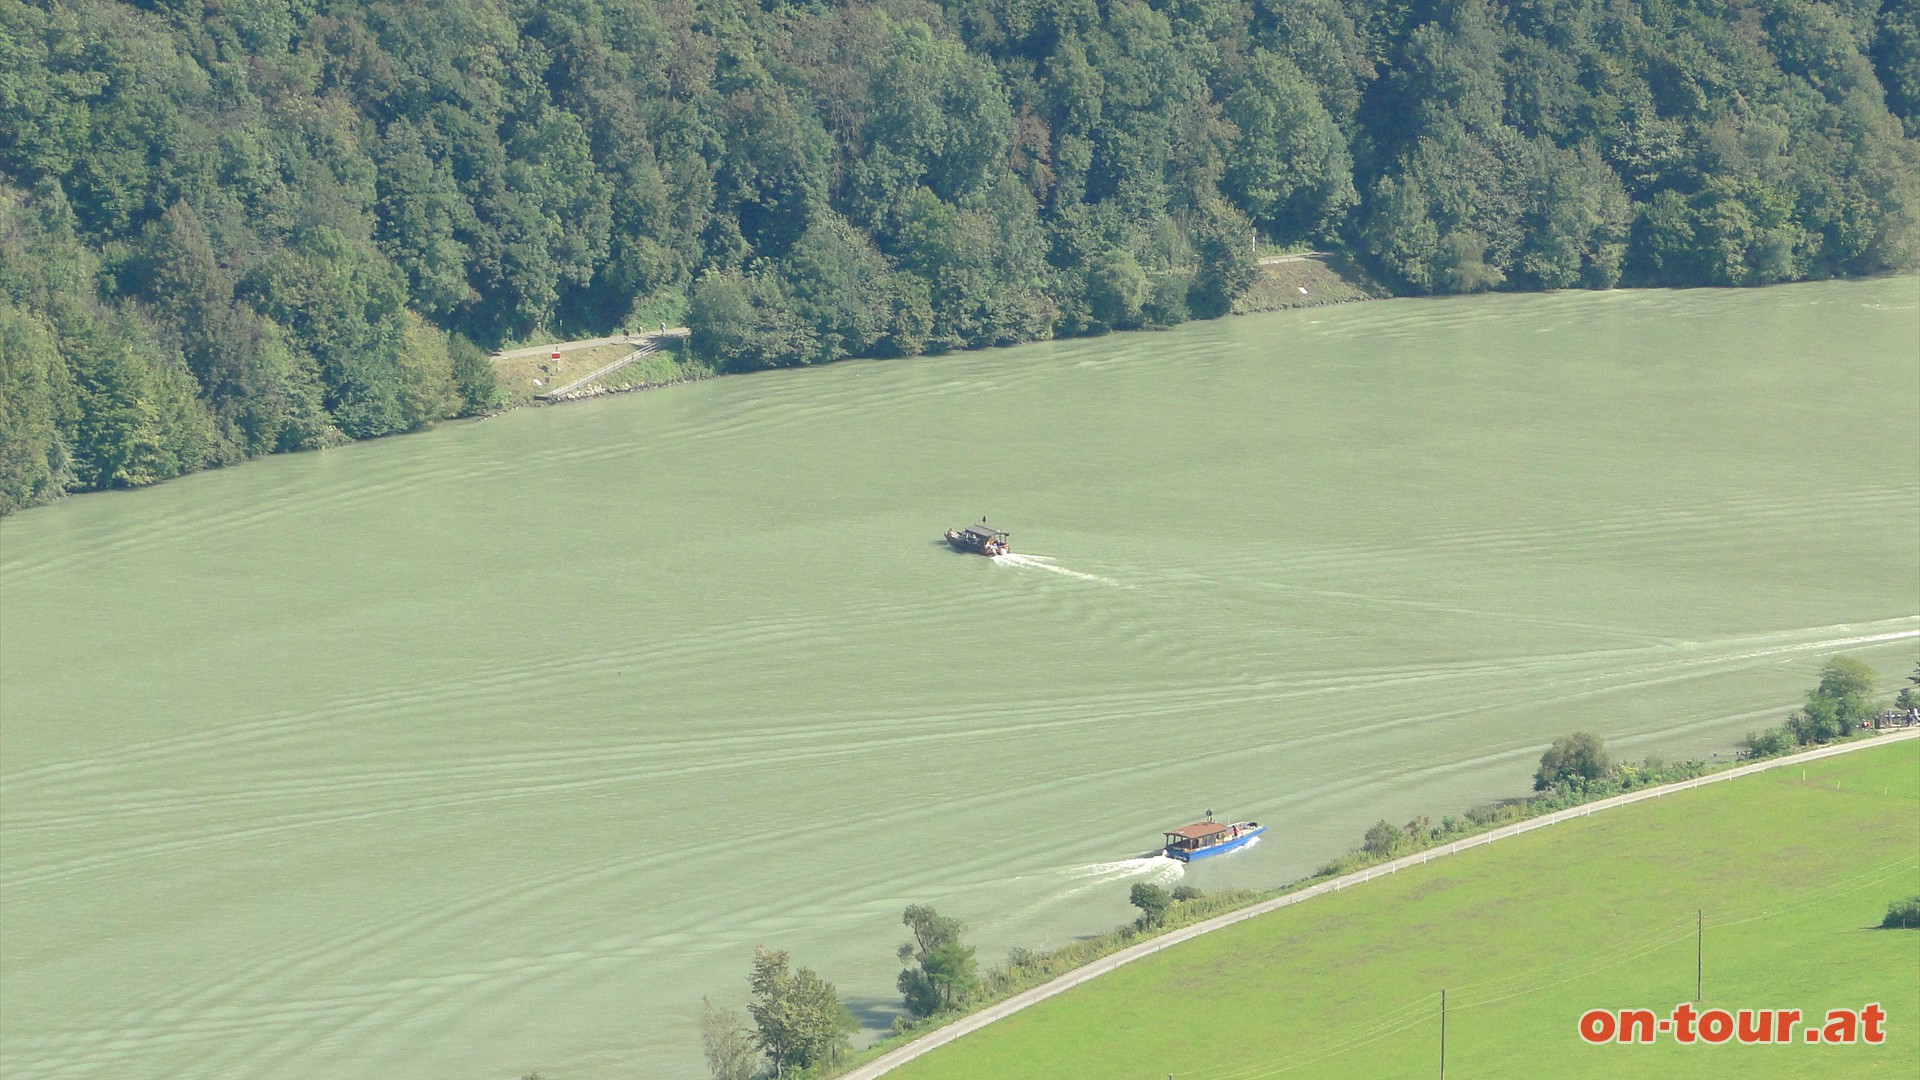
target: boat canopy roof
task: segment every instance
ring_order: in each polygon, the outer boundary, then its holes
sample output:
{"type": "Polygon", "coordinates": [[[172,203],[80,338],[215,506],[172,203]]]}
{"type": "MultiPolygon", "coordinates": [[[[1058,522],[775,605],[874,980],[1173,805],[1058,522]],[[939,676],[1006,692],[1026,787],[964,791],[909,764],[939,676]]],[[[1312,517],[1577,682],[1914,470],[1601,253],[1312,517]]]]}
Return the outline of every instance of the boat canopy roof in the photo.
{"type": "Polygon", "coordinates": [[[968,526],[964,531],[969,534],[989,538],[1003,538],[1010,535],[1003,531],[995,529],[982,523],[968,526]]]}
{"type": "Polygon", "coordinates": [[[1200,822],[1165,831],[1166,836],[1196,840],[1203,839],[1231,830],[1229,825],[1213,822],[1200,822]]]}

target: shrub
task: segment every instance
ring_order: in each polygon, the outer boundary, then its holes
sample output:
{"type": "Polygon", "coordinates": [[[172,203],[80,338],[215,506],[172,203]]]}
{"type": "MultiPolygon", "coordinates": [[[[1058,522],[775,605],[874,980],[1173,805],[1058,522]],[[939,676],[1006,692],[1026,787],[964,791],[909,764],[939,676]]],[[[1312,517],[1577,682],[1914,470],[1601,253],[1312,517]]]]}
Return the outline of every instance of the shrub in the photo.
{"type": "Polygon", "coordinates": [[[1889,904],[1888,911],[1881,924],[1882,928],[1899,929],[1909,929],[1920,928],[1920,894],[1902,900],[1898,900],[1889,904]]]}
{"type": "Polygon", "coordinates": [[[1542,791],[1560,784],[1583,784],[1597,781],[1609,773],[1611,765],[1600,737],[1588,732],[1576,732],[1556,738],[1548,750],[1542,755],[1534,783],[1535,790],[1542,791]]]}
{"type": "Polygon", "coordinates": [[[1876,678],[1872,667],[1848,657],[1834,657],[1822,667],[1820,684],[1809,693],[1806,705],[1788,720],[1788,726],[1800,744],[1815,744],[1848,738],[1875,715],[1876,709],[1872,701],[1876,678]]]}
{"type": "Polygon", "coordinates": [[[1368,853],[1383,856],[1391,853],[1401,837],[1400,830],[1382,818],[1366,832],[1363,843],[1363,850],[1368,853]]]}
{"type": "Polygon", "coordinates": [[[1750,759],[1758,759],[1781,755],[1795,748],[1797,744],[1793,733],[1784,727],[1775,727],[1756,733],[1749,733],[1745,741],[1746,747],[1740,756],[1750,759]]]}
{"type": "Polygon", "coordinates": [[[1142,928],[1156,926],[1164,921],[1173,898],[1165,889],[1150,883],[1143,882],[1132,885],[1129,900],[1132,905],[1140,909],[1142,913],[1137,921],[1137,925],[1142,928]]]}
{"type": "Polygon", "coordinates": [[[1901,710],[1911,710],[1920,707],[1920,662],[1916,662],[1914,673],[1907,678],[1910,685],[1901,688],[1896,696],[1895,707],[1901,710]]]}

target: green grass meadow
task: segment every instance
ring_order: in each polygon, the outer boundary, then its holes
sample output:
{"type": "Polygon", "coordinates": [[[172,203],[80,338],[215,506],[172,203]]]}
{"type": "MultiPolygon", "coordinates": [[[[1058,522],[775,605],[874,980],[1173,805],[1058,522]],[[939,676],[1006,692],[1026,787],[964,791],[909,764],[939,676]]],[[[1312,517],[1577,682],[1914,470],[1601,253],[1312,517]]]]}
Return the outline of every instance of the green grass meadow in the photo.
{"type": "Polygon", "coordinates": [[[1920,742],[1907,742],[1709,786],[1544,829],[1236,925],[1136,963],[975,1033],[900,1069],[902,1080],[1048,1078],[1255,1080],[1268,1077],[1426,1077],[1439,1075],[1439,991],[1448,988],[1447,1077],[1912,1077],[1920,1067],[1920,931],[1875,930],[1891,899],[1920,893],[1920,742]],[[1662,1016],[1695,993],[1695,910],[1706,919],[1703,1008],[1796,1008],[1811,1017],[1877,1000],[1888,1013],[1884,1045],[1704,1045],[1588,1045],[1577,1036],[1576,1021],[1587,1008],[1649,1008],[1662,1016]]]}

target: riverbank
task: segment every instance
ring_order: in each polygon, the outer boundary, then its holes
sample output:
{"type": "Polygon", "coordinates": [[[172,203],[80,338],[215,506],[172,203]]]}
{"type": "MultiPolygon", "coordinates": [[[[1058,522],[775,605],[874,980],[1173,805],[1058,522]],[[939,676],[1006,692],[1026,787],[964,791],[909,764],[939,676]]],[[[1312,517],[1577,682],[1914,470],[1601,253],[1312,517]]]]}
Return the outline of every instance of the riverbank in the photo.
{"type": "MultiPolygon", "coordinates": [[[[561,344],[557,357],[553,345],[516,345],[478,362],[490,366],[495,382],[492,406],[482,404],[488,392],[482,385],[465,411],[441,419],[482,417],[536,403],[548,404],[661,388],[724,374],[706,361],[695,358],[682,340],[677,348],[668,348],[557,397],[544,397],[549,388],[565,385],[633,351],[635,339],[624,334],[561,344]]],[[[1357,267],[1338,256],[1317,254],[1284,257],[1284,262],[1263,261],[1252,287],[1231,307],[1231,314],[1249,314],[1386,297],[1390,293],[1367,279],[1357,267]]],[[[130,470],[119,480],[94,491],[145,487],[214,466],[214,459],[173,471],[130,470]]],[[[74,494],[94,493],[75,489],[50,496],[36,495],[16,505],[0,498],[0,517],[74,494]]],[[[430,417],[412,429],[387,432],[383,438],[429,430],[438,422],[430,417]]],[[[337,432],[306,447],[317,450],[346,441],[337,432]]],[[[224,464],[228,468],[253,458],[241,457],[224,464]]]]}
{"type": "Polygon", "coordinates": [[[1282,902],[1239,914],[1238,926],[1154,958],[936,1054],[852,1073],[867,1080],[904,1063],[912,1080],[955,1080],[983,1076],[1030,1080],[1070,1073],[1084,1080],[1137,1077],[1402,1076],[1433,1068],[1441,1043],[1442,990],[1446,990],[1446,1057],[1463,1075],[1589,1077],[1698,1075],[1735,1077],[1906,1076],[1916,1060],[1914,1042],[1889,1033],[1883,1045],[1808,1046],[1802,1032],[1823,1027],[1829,1011],[1879,1002],[1889,1017],[1911,1017],[1920,1000],[1911,972],[1920,955],[1920,935],[1877,928],[1890,903],[1920,888],[1920,859],[1910,847],[1920,795],[1920,742],[1884,737],[1763,763],[1767,775],[1698,792],[1692,784],[1627,814],[1569,815],[1570,826],[1427,870],[1404,861],[1375,886],[1250,922],[1282,902]],[[1680,1001],[1696,1009],[1797,1008],[1805,1018],[1789,1044],[1752,1051],[1694,1043],[1665,1031],[1638,1047],[1588,1045],[1576,1035],[1576,1021],[1591,1007],[1645,1008],[1666,1016],[1680,1001]]]}
{"type": "Polygon", "coordinates": [[[1702,758],[1779,719],[1833,652],[1853,653],[1890,677],[1911,669],[1920,626],[1910,595],[1915,467],[1907,441],[1834,439],[1861,415],[1913,415],[1913,285],[1893,280],[1743,291],[1560,293],[1351,305],[906,363],[866,362],[732,379],[284,458],[116,498],[74,500],[0,523],[0,744],[7,746],[0,871],[16,953],[0,1015],[0,1073],[323,1079],[373,1071],[598,1079],[702,1076],[697,1004],[738,1004],[755,943],[779,947],[833,981],[877,1037],[897,1013],[901,905],[923,901],[967,922],[987,964],[1128,921],[1128,882],[1100,868],[1210,805],[1283,825],[1284,840],[1194,866],[1182,880],[1210,892],[1297,881],[1357,842],[1367,827],[1519,793],[1555,733],[1603,729],[1620,755],[1702,758]],[[1017,547],[1122,586],[947,552],[937,530],[983,512],[1012,528],[1017,547]],[[156,1001],[172,1002],[164,1040],[129,1040],[156,1001]],[[1232,730],[1232,745],[1170,754],[1170,738],[1232,730]],[[719,843],[681,844],[717,812],[727,821],[719,843]],[[973,432],[1004,449],[957,453],[955,434],[973,432]]]}
{"type": "Polygon", "coordinates": [[[1038,1004],[1097,977],[1181,943],[1317,897],[1325,896],[1451,855],[1569,821],[1584,819],[1600,812],[1788,766],[1799,766],[1849,752],[1920,739],[1920,729],[1838,742],[1791,755],[1727,766],[1684,780],[1603,798],[1506,824],[1397,857],[1382,857],[1333,877],[1317,875],[1268,894],[1234,910],[1182,926],[1176,924],[1140,943],[1118,947],[1138,936],[1127,927],[1073,947],[1079,954],[1095,950],[1100,942],[1114,947],[1114,951],[928,1031],[914,1033],[901,1040],[885,1040],[857,1056],[845,1071],[832,1074],[850,1080],[873,1080],[965,1035],[1038,1004]]]}
{"type": "MultiPolygon", "coordinates": [[[[575,343],[521,347],[495,354],[492,360],[502,395],[501,410],[537,404],[555,404],[661,388],[728,374],[693,356],[686,337],[673,338],[657,353],[561,395],[550,396],[547,388],[563,386],[634,351],[636,341],[620,336],[575,343]]],[[[1262,259],[1256,281],[1233,306],[1232,315],[1246,315],[1386,298],[1392,295],[1339,255],[1317,252],[1262,259]]]]}
{"type": "MultiPolygon", "coordinates": [[[[556,359],[547,346],[524,347],[495,355],[494,364],[508,408],[538,403],[551,404],[659,388],[727,374],[692,356],[684,338],[657,354],[558,397],[544,396],[548,387],[562,386],[632,351],[634,345],[624,338],[605,338],[604,343],[560,352],[556,359]]],[[[1236,316],[1388,298],[1391,294],[1348,260],[1333,254],[1319,252],[1267,258],[1259,262],[1257,279],[1231,309],[1236,316]]]]}
{"type": "Polygon", "coordinates": [[[640,336],[632,340],[615,339],[581,348],[561,349],[556,356],[551,345],[499,353],[491,360],[501,393],[503,410],[539,403],[553,403],[661,387],[712,377],[718,373],[712,367],[691,357],[684,337],[666,337],[655,352],[557,398],[543,397],[551,388],[559,388],[635,352],[648,339],[640,336]]]}

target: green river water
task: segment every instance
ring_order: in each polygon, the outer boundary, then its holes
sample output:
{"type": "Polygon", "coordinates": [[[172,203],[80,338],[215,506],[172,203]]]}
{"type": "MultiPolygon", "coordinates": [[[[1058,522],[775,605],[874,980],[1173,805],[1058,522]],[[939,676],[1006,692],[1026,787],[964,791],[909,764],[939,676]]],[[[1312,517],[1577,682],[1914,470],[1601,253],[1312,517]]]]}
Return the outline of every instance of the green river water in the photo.
{"type": "Polygon", "coordinates": [[[1138,854],[1207,809],[1272,825],[1257,847],[1186,871],[1199,887],[1281,885],[1348,848],[1373,820],[1441,815],[1521,791],[1553,735],[1590,728],[1623,757],[1727,755],[1744,732],[1779,721],[1835,652],[1867,659],[1892,686],[1912,670],[1920,637],[1920,281],[1910,278],[1739,291],[1587,293],[1368,303],[1024,348],[726,379],[447,426],[423,435],[253,463],[139,492],[79,497],[0,522],[0,1074],[37,1080],[185,1078],[697,1078],[699,998],[739,1005],[754,944],[783,947],[830,979],[872,1028],[890,1020],[901,907],[923,901],[966,920],[986,960],[1108,928],[1128,917],[1127,885],[1175,872],[1138,854]],[[945,550],[939,531],[988,513],[1027,558],[998,562],[945,550]]]}

